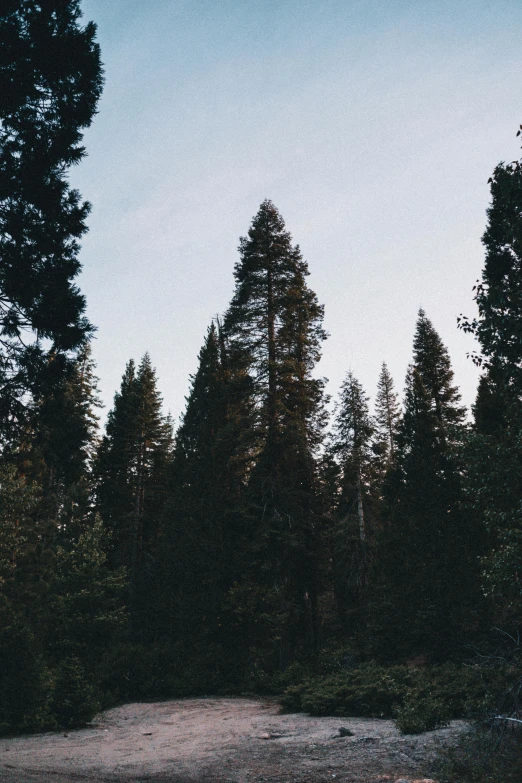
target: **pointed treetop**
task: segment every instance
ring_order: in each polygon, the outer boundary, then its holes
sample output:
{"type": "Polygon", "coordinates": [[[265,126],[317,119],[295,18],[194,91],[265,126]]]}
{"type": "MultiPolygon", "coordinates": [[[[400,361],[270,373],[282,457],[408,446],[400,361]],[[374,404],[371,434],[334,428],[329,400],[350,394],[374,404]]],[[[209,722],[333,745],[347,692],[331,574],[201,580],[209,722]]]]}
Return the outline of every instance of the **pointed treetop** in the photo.
{"type": "Polygon", "coordinates": [[[337,452],[344,456],[363,450],[368,449],[369,441],[373,433],[373,423],[369,411],[369,398],[362,386],[351,370],[349,370],[341,387],[339,408],[336,425],[337,435],[337,452]]]}
{"type": "Polygon", "coordinates": [[[422,308],[419,311],[414,339],[414,357],[413,365],[426,390],[428,397],[431,401],[438,419],[445,424],[461,422],[465,415],[465,408],[459,405],[461,397],[457,387],[453,384],[454,376],[448,351],[422,308]]]}
{"type": "Polygon", "coordinates": [[[383,362],[378,382],[375,406],[376,439],[377,451],[387,463],[394,458],[399,424],[401,417],[401,408],[398,395],[395,391],[393,379],[385,362],[383,362]]]}

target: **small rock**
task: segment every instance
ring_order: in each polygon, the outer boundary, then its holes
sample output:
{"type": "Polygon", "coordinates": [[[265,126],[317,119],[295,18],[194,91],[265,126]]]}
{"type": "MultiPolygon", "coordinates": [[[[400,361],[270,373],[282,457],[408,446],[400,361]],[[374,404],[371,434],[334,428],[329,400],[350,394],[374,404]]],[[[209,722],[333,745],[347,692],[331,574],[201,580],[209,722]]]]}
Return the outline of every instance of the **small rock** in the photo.
{"type": "Polygon", "coordinates": [[[353,732],[349,729],[345,727],[339,727],[339,736],[342,737],[347,737],[354,736],[354,732],[353,732]]]}
{"type": "MultiPolygon", "coordinates": [[[[366,736],[362,737],[361,737],[356,740],[358,742],[366,743],[370,743],[378,741],[380,739],[379,737],[366,736]]],[[[409,781],[404,782],[409,783],[409,781]]],[[[399,783],[399,781],[395,782],[399,783]]]]}
{"type": "Polygon", "coordinates": [[[407,779],[401,778],[395,781],[395,783],[409,783],[411,782],[407,779]]]}

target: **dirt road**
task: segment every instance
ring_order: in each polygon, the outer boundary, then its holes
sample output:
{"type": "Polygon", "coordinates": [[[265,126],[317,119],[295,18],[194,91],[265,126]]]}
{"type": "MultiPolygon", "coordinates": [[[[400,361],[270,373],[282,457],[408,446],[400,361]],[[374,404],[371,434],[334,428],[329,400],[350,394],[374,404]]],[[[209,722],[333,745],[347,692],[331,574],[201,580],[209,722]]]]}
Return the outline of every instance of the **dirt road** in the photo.
{"type": "Polygon", "coordinates": [[[219,699],[210,698],[130,704],[107,711],[98,717],[92,728],[76,731],[0,739],[0,782],[5,783],[106,783],[262,783],[382,783],[399,779],[416,780],[429,776],[431,760],[438,746],[460,730],[459,724],[415,737],[401,737],[391,721],[353,718],[314,718],[301,714],[281,715],[275,702],[250,699],[219,699]],[[340,726],[350,729],[354,736],[339,737],[340,726]]]}

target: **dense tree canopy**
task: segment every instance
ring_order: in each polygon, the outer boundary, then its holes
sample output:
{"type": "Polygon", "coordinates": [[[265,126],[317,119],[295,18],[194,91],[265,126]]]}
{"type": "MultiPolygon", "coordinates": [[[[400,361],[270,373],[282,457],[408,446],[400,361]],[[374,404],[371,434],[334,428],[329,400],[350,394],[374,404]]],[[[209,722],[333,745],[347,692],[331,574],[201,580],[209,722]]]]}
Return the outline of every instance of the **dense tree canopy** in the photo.
{"type": "Polygon", "coordinates": [[[90,207],[68,183],[68,169],[83,158],[85,151],[81,144],[83,131],[91,123],[102,88],[102,75],[99,47],[95,40],[96,29],[93,22],[81,27],[79,1],[58,2],[54,0],[5,0],[0,11],[0,426],[4,427],[20,418],[24,392],[38,389],[41,377],[58,374],[68,353],[81,345],[93,330],[85,316],[85,299],[74,282],[80,270],[79,240],[86,230],[85,220],[90,207]],[[55,358],[51,366],[45,359],[50,350],[55,358]]]}

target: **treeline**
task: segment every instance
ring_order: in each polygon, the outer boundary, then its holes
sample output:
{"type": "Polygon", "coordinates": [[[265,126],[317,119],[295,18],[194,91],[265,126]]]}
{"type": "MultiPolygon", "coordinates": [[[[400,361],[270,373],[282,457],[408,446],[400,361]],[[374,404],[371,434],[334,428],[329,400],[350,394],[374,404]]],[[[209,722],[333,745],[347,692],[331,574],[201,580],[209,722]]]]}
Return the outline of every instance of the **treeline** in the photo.
{"type": "Polygon", "coordinates": [[[62,3],[11,3],[0,15],[0,121],[0,728],[4,730],[78,724],[117,700],[214,692],[279,691],[315,675],[370,665],[459,665],[495,655],[515,671],[518,633],[522,620],[521,561],[522,230],[522,170],[518,164],[499,165],[492,176],[484,272],[475,293],[479,316],[460,325],[478,338],[483,371],[470,423],[461,404],[447,351],[426,313],[419,311],[403,400],[383,364],[372,411],[367,394],[352,371],[347,372],[333,416],[329,418],[325,382],[316,371],[324,338],[323,309],[308,284],[308,267],[273,203],[264,200],[240,246],[232,300],[224,315],[208,326],[179,427],[165,415],[150,357],[128,362],[102,437],[98,429],[99,397],[90,347],[93,329],[84,316],[85,301],[73,282],[80,268],[77,256],[89,208],[67,184],[67,168],[83,157],[82,131],[92,119],[103,80],[93,24],[81,28],[78,2],[62,3]]]}
{"type": "MultiPolygon", "coordinates": [[[[102,438],[97,435],[97,383],[88,345],[80,349],[63,377],[28,405],[23,437],[5,438],[2,463],[3,665],[4,711],[22,703],[25,682],[28,702],[22,714],[74,722],[115,699],[195,693],[280,690],[331,661],[415,665],[470,662],[479,648],[485,654],[500,643],[490,631],[494,625],[512,635],[520,621],[520,589],[517,585],[518,487],[518,370],[497,353],[487,356],[471,423],[466,421],[446,349],[425,312],[419,312],[402,403],[386,365],[382,365],[372,414],[367,394],[351,370],[346,375],[329,429],[323,380],[313,373],[320,356],[323,310],[307,283],[308,269],[273,203],[264,201],[240,245],[233,299],[223,318],[209,325],[178,429],[164,414],[150,357],[128,363],[102,438]]],[[[522,184],[520,170],[502,166],[496,172],[487,238],[504,219],[504,192],[496,183],[522,184]]],[[[480,320],[464,326],[486,336],[486,309],[497,290],[479,287],[480,320]]],[[[488,248],[485,279],[498,262],[494,248],[488,248]]],[[[5,725],[22,720],[6,713],[5,725]]]]}

